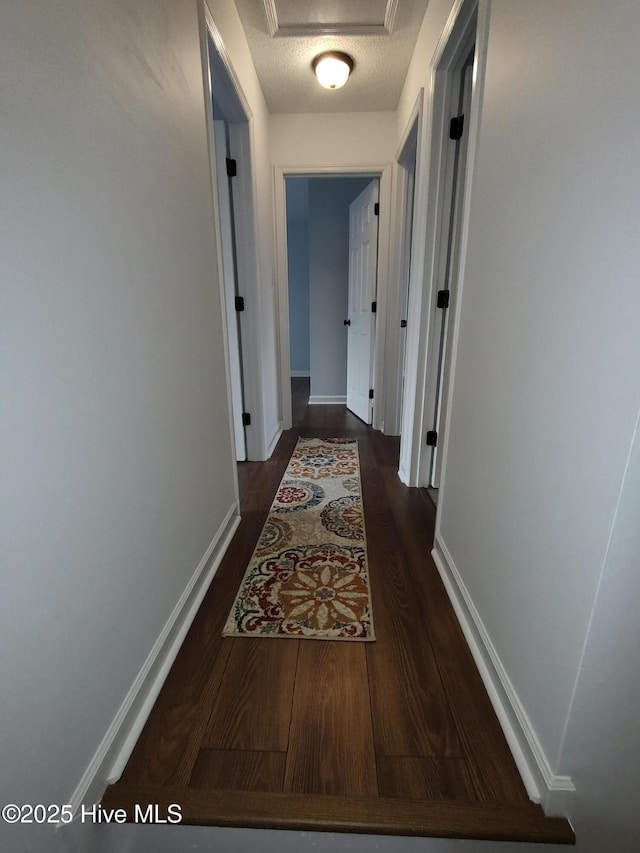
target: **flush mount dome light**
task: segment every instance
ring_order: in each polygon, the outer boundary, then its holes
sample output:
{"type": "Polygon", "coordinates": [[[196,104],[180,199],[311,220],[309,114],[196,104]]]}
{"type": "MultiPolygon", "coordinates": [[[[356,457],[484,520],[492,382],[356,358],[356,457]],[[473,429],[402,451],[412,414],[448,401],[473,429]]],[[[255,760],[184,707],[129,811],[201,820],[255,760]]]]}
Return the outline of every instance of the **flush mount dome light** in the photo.
{"type": "Polygon", "coordinates": [[[318,55],[312,62],[312,67],[321,86],[328,89],[334,90],[340,88],[345,85],[353,68],[354,64],[353,59],[348,55],[342,52],[332,51],[318,55]]]}

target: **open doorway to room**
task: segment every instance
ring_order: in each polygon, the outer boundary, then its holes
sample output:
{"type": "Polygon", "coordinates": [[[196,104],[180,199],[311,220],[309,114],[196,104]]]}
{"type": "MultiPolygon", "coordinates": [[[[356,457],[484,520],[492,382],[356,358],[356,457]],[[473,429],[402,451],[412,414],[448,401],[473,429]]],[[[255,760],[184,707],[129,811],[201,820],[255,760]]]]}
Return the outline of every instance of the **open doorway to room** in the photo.
{"type": "MultiPolygon", "coordinates": [[[[288,185],[293,181],[305,178],[311,191],[309,202],[312,206],[314,193],[331,195],[327,181],[339,182],[357,180],[362,197],[357,205],[361,211],[360,224],[375,222],[376,228],[375,239],[365,240],[369,248],[360,254],[361,267],[369,271],[368,285],[362,284],[355,300],[348,301],[349,264],[344,262],[345,245],[348,245],[349,225],[348,206],[357,200],[345,198],[341,216],[344,224],[340,229],[343,285],[334,292],[341,294],[332,325],[332,336],[341,335],[341,369],[342,383],[337,390],[314,382],[313,347],[309,346],[310,397],[334,399],[312,399],[312,405],[329,404],[347,405],[348,390],[345,386],[346,365],[349,361],[349,330],[355,331],[362,326],[354,321],[357,311],[369,330],[367,358],[355,363],[367,365],[356,374],[367,411],[356,415],[377,430],[384,430],[385,396],[385,346],[390,239],[391,207],[391,166],[387,164],[360,166],[338,166],[326,167],[319,164],[306,167],[274,166],[274,176],[280,400],[280,417],[283,430],[291,429],[292,423],[290,314],[289,269],[287,225],[288,185]]],[[[334,253],[327,240],[319,242],[325,262],[331,262],[334,253]]],[[[312,338],[312,322],[315,317],[315,303],[309,299],[309,331],[312,338]]],[[[329,291],[319,296],[320,312],[326,309],[329,291]]],[[[326,371],[330,337],[322,343],[326,371]]],[[[354,380],[347,377],[347,385],[354,386],[354,380]]]]}
{"type": "Polygon", "coordinates": [[[432,407],[432,411],[427,410],[426,417],[427,428],[426,443],[431,450],[428,475],[428,487],[436,502],[442,469],[442,456],[437,438],[443,434],[446,424],[446,405],[448,397],[451,361],[452,327],[449,310],[456,295],[456,286],[460,265],[462,218],[467,171],[468,125],[465,132],[465,116],[468,122],[471,105],[473,64],[475,53],[475,22],[460,49],[458,57],[451,74],[449,111],[451,115],[446,135],[444,160],[445,176],[441,207],[441,220],[438,237],[439,249],[438,288],[436,292],[436,328],[433,336],[429,355],[433,368],[431,375],[431,392],[427,404],[432,407]]]}
{"type": "Polygon", "coordinates": [[[421,134],[423,93],[421,89],[396,156],[397,168],[397,185],[398,249],[397,297],[394,306],[389,306],[390,320],[398,331],[398,335],[389,335],[387,346],[390,353],[393,346],[397,347],[395,362],[397,370],[395,382],[388,392],[389,399],[388,406],[392,414],[397,433],[401,433],[403,422],[403,407],[405,388],[407,377],[407,330],[409,322],[409,291],[410,287],[415,218],[414,212],[418,166],[418,144],[421,134]]]}
{"type": "Polygon", "coordinates": [[[243,461],[247,459],[245,425],[247,408],[245,404],[242,347],[242,333],[241,316],[244,297],[240,294],[234,204],[234,171],[237,176],[237,161],[232,157],[231,140],[231,124],[226,111],[217,96],[217,81],[213,80],[213,117],[215,148],[216,180],[222,256],[223,280],[225,299],[225,314],[229,363],[230,386],[236,460],[243,461]]]}
{"type": "Polygon", "coordinates": [[[262,458],[263,439],[258,425],[260,420],[260,382],[255,328],[258,312],[245,309],[249,306],[255,309],[258,301],[255,293],[256,245],[252,165],[251,112],[231,66],[218,31],[210,15],[205,9],[207,54],[209,77],[209,132],[219,248],[222,300],[224,313],[230,404],[235,454],[238,461],[262,458]]]}
{"type": "Polygon", "coordinates": [[[375,336],[378,234],[378,207],[379,181],[377,177],[346,176],[286,177],[286,230],[288,285],[288,333],[291,379],[298,386],[308,380],[309,405],[333,404],[345,405],[365,423],[372,423],[373,359],[375,336]]]}
{"type": "Polygon", "coordinates": [[[427,486],[436,503],[443,478],[450,386],[456,347],[458,307],[464,268],[469,189],[473,164],[474,141],[477,135],[481,83],[477,74],[476,51],[478,11],[476,0],[467,0],[452,17],[435,52],[431,66],[431,127],[424,151],[424,178],[416,182],[416,218],[414,234],[417,253],[412,246],[409,305],[413,325],[407,329],[406,363],[409,379],[403,392],[403,424],[401,444],[401,479],[409,485],[427,486]]]}

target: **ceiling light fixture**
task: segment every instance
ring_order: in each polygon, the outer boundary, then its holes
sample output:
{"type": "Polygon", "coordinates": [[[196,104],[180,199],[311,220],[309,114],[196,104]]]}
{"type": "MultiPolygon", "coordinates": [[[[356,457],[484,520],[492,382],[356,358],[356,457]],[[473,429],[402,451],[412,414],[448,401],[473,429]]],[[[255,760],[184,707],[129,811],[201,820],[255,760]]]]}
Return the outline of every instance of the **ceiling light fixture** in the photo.
{"type": "Polygon", "coordinates": [[[340,88],[345,85],[354,66],[354,60],[347,54],[336,51],[321,53],[312,61],[312,67],[321,86],[328,89],[333,90],[340,88]]]}

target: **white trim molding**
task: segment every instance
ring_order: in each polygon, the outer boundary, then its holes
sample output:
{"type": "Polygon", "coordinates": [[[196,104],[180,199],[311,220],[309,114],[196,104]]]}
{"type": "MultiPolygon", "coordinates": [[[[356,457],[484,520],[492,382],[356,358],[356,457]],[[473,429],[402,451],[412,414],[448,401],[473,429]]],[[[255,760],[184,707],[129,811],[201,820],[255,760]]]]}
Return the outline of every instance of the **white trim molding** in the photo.
{"type": "MultiPolygon", "coordinates": [[[[203,11],[205,22],[205,27],[213,42],[217,52],[228,74],[247,121],[252,118],[252,112],[250,108],[249,103],[243,90],[238,76],[232,63],[221,34],[215,22],[206,0],[204,0],[201,7],[203,11]]],[[[211,86],[205,93],[206,97],[211,100],[211,86]]]]}
{"type": "Polygon", "coordinates": [[[346,405],[346,395],[336,395],[332,396],[314,395],[309,397],[308,404],[311,405],[328,405],[332,404],[337,405],[346,405]]]}
{"type": "Polygon", "coordinates": [[[384,24],[384,28],[390,36],[394,31],[398,5],[398,0],[388,0],[385,13],[384,24]]]}
{"type": "Polygon", "coordinates": [[[230,508],[168,619],[76,788],[68,800],[75,815],[81,806],[98,803],[107,786],[119,778],[130,756],[195,616],[240,522],[239,506],[235,502],[230,508]]]}
{"type": "Polygon", "coordinates": [[[277,12],[275,4],[275,0],[263,0],[263,3],[267,20],[270,37],[274,37],[278,33],[279,27],[277,12]]]}
{"type": "Polygon", "coordinates": [[[529,717],[512,683],[448,549],[441,536],[437,535],[432,555],[456,614],[529,796],[533,801],[541,804],[547,815],[570,817],[572,803],[575,787],[571,777],[555,774],[529,717]]]}
{"type": "MultiPolygon", "coordinates": [[[[401,327],[401,320],[407,320],[411,245],[415,245],[423,236],[415,231],[416,220],[414,199],[418,168],[418,145],[422,132],[422,116],[424,96],[424,89],[420,88],[410,116],[405,126],[397,152],[393,175],[393,231],[391,241],[387,333],[385,356],[385,369],[388,374],[385,397],[384,422],[390,435],[400,435],[402,430],[402,391],[404,382],[406,330],[401,327]]],[[[400,478],[405,482],[408,475],[400,478]]],[[[411,444],[405,441],[405,448],[411,444]]]]}
{"type": "Polygon", "coordinates": [[[313,22],[283,25],[279,24],[275,0],[263,0],[270,37],[311,37],[335,35],[340,36],[387,36],[393,34],[397,12],[398,0],[387,0],[383,24],[354,23],[350,24],[332,23],[317,23],[313,22]]]}

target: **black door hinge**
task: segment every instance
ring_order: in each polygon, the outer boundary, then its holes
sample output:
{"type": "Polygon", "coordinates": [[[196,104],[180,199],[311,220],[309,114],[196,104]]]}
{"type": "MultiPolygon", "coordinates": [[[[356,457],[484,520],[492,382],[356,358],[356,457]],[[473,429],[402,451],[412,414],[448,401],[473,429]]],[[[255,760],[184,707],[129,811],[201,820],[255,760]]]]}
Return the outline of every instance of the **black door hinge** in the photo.
{"type": "Polygon", "coordinates": [[[453,140],[458,140],[462,137],[463,133],[464,125],[464,114],[459,115],[461,116],[453,117],[450,121],[449,138],[453,140]]]}
{"type": "Polygon", "coordinates": [[[437,446],[437,431],[433,430],[427,432],[426,437],[426,445],[434,447],[437,446]]]}
{"type": "Polygon", "coordinates": [[[377,201],[375,204],[374,202],[374,214],[375,216],[379,216],[380,205],[377,201]]]}
{"type": "Polygon", "coordinates": [[[245,310],[245,306],[244,299],[242,296],[236,296],[235,299],[235,310],[238,312],[242,312],[245,310]]]}
{"type": "Polygon", "coordinates": [[[377,314],[377,301],[373,301],[371,305],[371,312],[375,314],[376,312],[377,314]]]}
{"type": "Polygon", "coordinates": [[[237,163],[236,159],[232,158],[226,158],[226,172],[229,177],[233,177],[237,176],[237,163]]]}
{"type": "Polygon", "coordinates": [[[437,308],[445,309],[449,307],[450,295],[450,290],[439,290],[437,294],[437,308]]]}
{"type": "Polygon", "coordinates": [[[400,327],[402,328],[406,328],[407,326],[407,321],[408,320],[404,319],[400,321],[400,327]]]}
{"type": "Polygon", "coordinates": [[[244,412],[242,415],[242,422],[243,426],[250,426],[251,424],[251,417],[250,413],[244,412]]]}
{"type": "Polygon", "coordinates": [[[373,399],[374,397],[374,389],[370,389],[369,392],[369,399],[373,399]]]}

